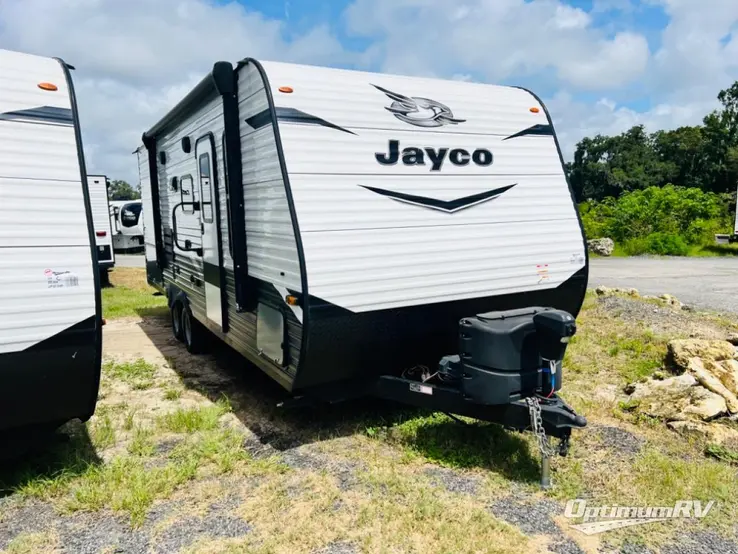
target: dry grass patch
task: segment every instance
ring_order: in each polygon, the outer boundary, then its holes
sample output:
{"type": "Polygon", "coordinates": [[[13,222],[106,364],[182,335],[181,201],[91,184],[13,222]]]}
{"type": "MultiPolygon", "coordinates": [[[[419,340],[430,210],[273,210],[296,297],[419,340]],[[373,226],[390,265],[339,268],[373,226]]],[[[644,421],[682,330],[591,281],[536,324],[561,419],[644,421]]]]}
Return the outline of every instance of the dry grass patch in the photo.
{"type": "Polygon", "coordinates": [[[45,532],[31,533],[22,533],[12,540],[3,552],[6,554],[37,554],[42,552],[48,554],[52,554],[56,552],[61,552],[57,535],[50,531],[45,532]]]}
{"type": "MultiPolygon", "coordinates": [[[[343,491],[335,478],[327,474],[302,471],[291,472],[278,479],[269,479],[250,493],[238,512],[255,530],[242,540],[221,545],[222,551],[284,554],[313,552],[337,543],[350,543],[360,552],[455,553],[479,552],[480,545],[484,545],[485,553],[529,552],[529,541],[519,531],[492,517],[483,501],[462,498],[442,492],[426,483],[411,471],[387,469],[359,473],[359,486],[343,491]]],[[[203,551],[218,551],[219,546],[202,543],[203,551]]]]}

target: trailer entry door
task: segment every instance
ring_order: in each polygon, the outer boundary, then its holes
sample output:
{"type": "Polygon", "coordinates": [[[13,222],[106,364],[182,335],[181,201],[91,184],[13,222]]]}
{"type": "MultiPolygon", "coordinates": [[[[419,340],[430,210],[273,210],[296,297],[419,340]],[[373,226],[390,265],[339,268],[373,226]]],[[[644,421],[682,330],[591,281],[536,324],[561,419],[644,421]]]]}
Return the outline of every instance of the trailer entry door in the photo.
{"type": "Polygon", "coordinates": [[[196,145],[196,153],[198,168],[201,207],[202,237],[202,254],[205,296],[207,318],[222,329],[223,325],[223,315],[221,287],[221,271],[222,263],[219,245],[219,234],[217,201],[217,176],[214,169],[215,150],[212,135],[210,134],[199,139],[196,145]]]}

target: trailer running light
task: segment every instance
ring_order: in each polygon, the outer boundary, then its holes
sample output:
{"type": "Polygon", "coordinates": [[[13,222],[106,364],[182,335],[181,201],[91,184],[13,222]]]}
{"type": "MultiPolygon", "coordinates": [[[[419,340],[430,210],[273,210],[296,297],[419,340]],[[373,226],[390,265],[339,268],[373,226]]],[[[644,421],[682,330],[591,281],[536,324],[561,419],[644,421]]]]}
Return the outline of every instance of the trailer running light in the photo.
{"type": "Polygon", "coordinates": [[[291,295],[287,295],[286,300],[287,304],[291,306],[297,306],[298,304],[298,300],[297,296],[291,295]]]}
{"type": "Polygon", "coordinates": [[[292,93],[293,91],[293,87],[283,86],[278,88],[279,92],[286,93],[292,93]]]}
{"type": "Polygon", "coordinates": [[[99,237],[105,237],[107,233],[105,232],[107,231],[96,231],[96,236],[99,237]]]}
{"type": "Polygon", "coordinates": [[[59,89],[58,88],[55,84],[47,82],[42,82],[37,85],[40,89],[48,91],[56,91],[59,89]]]}
{"type": "Polygon", "coordinates": [[[535,113],[539,113],[540,111],[541,110],[537,107],[531,107],[530,110],[530,112],[535,113]]]}

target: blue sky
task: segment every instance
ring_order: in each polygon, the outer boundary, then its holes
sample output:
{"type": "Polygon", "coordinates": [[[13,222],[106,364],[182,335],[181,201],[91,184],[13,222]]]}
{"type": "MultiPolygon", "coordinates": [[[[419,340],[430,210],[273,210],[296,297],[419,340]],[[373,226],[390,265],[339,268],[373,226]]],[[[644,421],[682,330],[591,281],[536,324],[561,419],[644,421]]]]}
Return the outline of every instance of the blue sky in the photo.
{"type": "Polygon", "coordinates": [[[738,0],[401,0],[125,0],[31,0],[0,2],[0,47],[52,56],[60,56],[76,66],[75,78],[89,170],[135,181],[136,169],[130,154],[143,132],[181,98],[219,59],[235,61],[244,56],[346,68],[526,86],[545,99],[568,159],[583,136],[619,133],[638,123],[652,130],[699,123],[704,115],[717,107],[716,94],[738,79],[738,0]]]}

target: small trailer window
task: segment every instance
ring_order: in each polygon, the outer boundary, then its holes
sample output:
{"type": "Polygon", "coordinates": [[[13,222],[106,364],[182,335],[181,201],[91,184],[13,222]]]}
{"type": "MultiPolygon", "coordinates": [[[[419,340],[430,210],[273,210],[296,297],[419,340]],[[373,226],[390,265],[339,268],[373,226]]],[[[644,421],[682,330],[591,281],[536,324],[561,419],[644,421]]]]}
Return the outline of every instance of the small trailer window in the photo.
{"type": "Polygon", "coordinates": [[[213,223],[213,214],[212,199],[211,182],[210,159],[209,153],[205,153],[199,156],[199,169],[200,191],[202,206],[202,213],[203,221],[209,223],[213,223]]]}
{"type": "Polygon", "coordinates": [[[193,181],[191,175],[185,175],[180,178],[179,182],[180,186],[181,200],[184,203],[190,203],[182,206],[183,213],[190,214],[194,213],[194,207],[192,204],[194,200],[193,181]]]}

